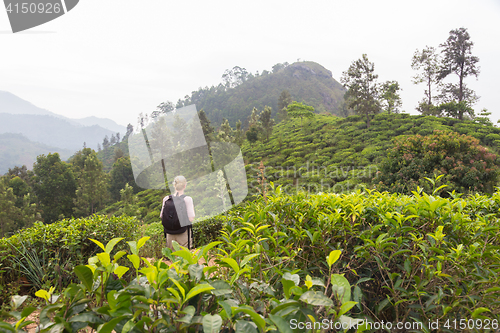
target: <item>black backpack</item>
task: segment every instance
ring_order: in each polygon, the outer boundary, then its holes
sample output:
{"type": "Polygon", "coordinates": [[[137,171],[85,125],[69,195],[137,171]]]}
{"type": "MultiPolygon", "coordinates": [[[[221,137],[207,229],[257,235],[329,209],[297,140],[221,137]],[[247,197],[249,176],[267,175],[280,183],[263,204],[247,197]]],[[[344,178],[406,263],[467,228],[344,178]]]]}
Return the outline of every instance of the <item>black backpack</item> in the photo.
{"type": "Polygon", "coordinates": [[[161,218],[162,220],[162,224],[164,228],[164,235],[166,238],[166,234],[181,234],[188,230],[188,248],[190,248],[191,228],[190,222],[188,218],[186,205],[184,199],[187,195],[176,196],[170,195],[164,204],[161,218]]]}

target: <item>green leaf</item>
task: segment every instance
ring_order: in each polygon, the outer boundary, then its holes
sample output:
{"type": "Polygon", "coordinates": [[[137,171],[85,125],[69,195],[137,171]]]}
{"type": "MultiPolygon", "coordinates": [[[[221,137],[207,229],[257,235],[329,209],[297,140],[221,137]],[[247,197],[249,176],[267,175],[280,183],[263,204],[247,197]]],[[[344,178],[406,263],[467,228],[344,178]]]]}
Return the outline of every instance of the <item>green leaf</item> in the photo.
{"type": "Polygon", "coordinates": [[[99,260],[102,264],[105,267],[109,265],[110,263],[110,257],[109,253],[104,252],[102,253],[98,253],[97,256],[99,260]]]}
{"type": "Polygon", "coordinates": [[[270,314],[269,315],[269,319],[275,324],[278,329],[279,332],[284,333],[293,333],[293,331],[290,326],[290,322],[287,321],[281,317],[276,315],[270,314]]]}
{"type": "Polygon", "coordinates": [[[203,323],[203,331],[206,333],[219,333],[222,326],[222,319],[219,314],[212,315],[208,314],[203,317],[202,325],[203,323]]]}
{"type": "Polygon", "coordinates": [[[186,324],[190,324],[193,317],[196,311],[195,307],[190,305],[185,308],[183,308],[185,309],[179,312],[186,315],[181,318],[176,320],[177,322],[181,322],[186,324]]]}
{"type": "Polygon", "coordinates": [[[186,296],[185,301],[186,301],[195,296],[206,291],[208,291],[216,288],[208,284],[200,284],[198,285],[197,285],[188,292],[186,296]]]}
{"type": "Polygon", "coordinates": [[[257,333],[257,326],[253,322],[242,320],[236,320],[236,323],[234,327],[235,331],[235,333],[257,333]]]}
{"type": "Polygon", "coordinates": [[[106,250],[103,244],[100,242],[96,240],[89,238],[89,240],[90,240],[96,244],[104,251],[106,250]]]}
{"type": "Polygon", "coordinates": [[[94,284],[94,274],[93,274],[91,269],[86,266],[83,265],[79,265],[75,267],[74,271],[75,273],[88,291],[92,291],[92,288],[94,284]]]}
{"type": "Polygon", "coordinates": [[[330,268],[331,268],[332,265],[340,258],[341,252],[340,250],[333,250],[335,251],[331,251],[327,258],[327,262],[330,268]]]}
{"type": "Polygon", "coordinates": [[[117,266],[119,267],[115,268],[114,273],[115,274],[117,275],[120,280],[121,278],[129,269],[128,267],[121,266],[117,266]]]}
{"type": "Polygon", "coordinates": [[[228,318],[228,319],[232,317],[232,314],[231,305],[229,304],[225,301],[220,301],[219,299],[218,303],[222,306],[225,311],[228,318]]]}
{"type": "Polygon", "coordinates": [[[329,298],[325,296],[322,292],[309,290],[300,296],[300,300],[305,302],[308,304],[320,306],[333,306],[333,301],[329,298]]]}
{"type": "Polygon", "coordinates": [[[265,320],[258,314],[252,309],[249,308],[239,307],[237,308],[232,309],[232,311],[234,315],[240,312],[243,312],[247,314],[251,317],[253,322],[263,331],[265,330],[265,320]]]}
{"type": "Polygon", "coordinates": [[[221,241],[216,241],[218,242],[211,242],[211,243],[207,245],[202,248],[202,256],[206,256],[209,250],[218,245],[222,243],[221,241]]]}
{"type": "Polygon", "coordinates": [[[137,247],[138,251],[150,238],[151,237],[143,237],[138,241],[137,247]]]}
{"type": "Polygon", "coordinates": [[[135,254],[131,254],[133,255],[127,255],[127,257],[129,260],[133,265],[136,270],[139,268],[140,262],[140,257],[135,254]]]}
{"type": "Polygon", "coordinates": [[[124,315],[119,317],[111,319],[110,321],[104,324],[98,326],[97,331],[97,333],[111,333],[119,322],[120,322],[130,316],[128,315],[124,315]]]}
{"type": "Polygon", "coordinates": [[[342,304],[351,300],[351,289],[350,285],[348,281],[344,276],[337,274],[332,274],[331,281],[333,294],[336,295],[338,299],[340,299],[342,304]]]}
{"type": "Polygon", "coordinates": [[[128,244],[133,255],[134,255],[138,256],[137,243],[136,241],[130,241],[126,243],[128,244]]]}
{"type": "Polygon", "coordinates": [[[98,315],[92,312],[86,312],[77,315],[69,319],[68,322],[77,322],[94,323],[92,324],[98,323],[102,323],[103,321],[98,315]]]}
{"type": "Polygon", "coordinates": [[[194,264],[198,263],[194,260],[191,252],[183,249],[172,253],[172,255],[181,257],[182,258],[186,260],[190,264],[194,264]]]}
{"type": "Polygon", "coordinates": [[[13,310],[17,309],[20,305],[21,306],[28,297],[28,295],[22,296],[16,295],[11,297],[11,306],[13,310]]]}
{"type": "Polygon", "coordinates": [[[248,262],[252,259],[262,254],[256,253],[253,254],[250,254],[244,257],[245,258],[241,261],[240,266],[240,267],[244,267],[247,263],[248,262]]]}
{"type": "Polygon", "coordinates": [[[483,307],[478,307],[480,308],[475,309],[471,315],[472,318],[477,318],[481,313],[486,312],[490,312],[492,311],[487,308],[483,307]]]}
{"type": "Polygon", "coordinates": [[[188,269],[191,279],[199,281],[203,276],[203,270],[204,266],[199,264],[191,264],[193,265],[189,265],[188,269]]]}
{"type": "MultiPolygon", "coordinates": [[[[338,320],[342,323],[342,327],[349,327],[349,329],[358,325],[358,323],[362,324],[364,320],[362,319],[357,319],[351,318],[347,316],[341,315],[338,320]]],[[[365,329],[359,330],[359,328],[357,332],[361,332],[365,329]]],[[[361,325],[360,328],[362,327],[361,325]]]]}
{"type": "Polygon", "coordinates": [[[0,322],[0,329],[4,330],[4,332],[15,332],[15,328],[11,325],[7,323],[3,322],[0,322]]]}
{"type": "Polygon", "coordinates": [[[35,296],[45,299],[48,303],[49,301],[49,295],[47,291],[42,289],[40,290],[38,290],[35,294],[35,296]]]}
{"type": "Polygon", "coordinates": [[[283,274],[283,279],[289,280],[293,281],[296,286],[298,286],[300,282],[300,278],[298,274],[293,274],[293,275],[288,272],[287,272],[283,274]]]}
{"type": "Polygon", "coordinates": [[[290,287],[291,289],[294,285],[295,286],[294,282],[290,280],[282,279],[281,281],[282,283],[285,295],[286,298],[289,299],[291,295],[290,292],[290,287]]]}
{"type": "Polygon", "coordinates": [[[390,305],[390,303],[389,299],[384,299],[383,301],[378,304],[376,312],[377,314],[381,312],[389,303],[390,305]]]}
{"type": "Polygon", "coordinates": [[[21,317],[23,318],[27,317],[37,309],[36,307],[26,307],[26,309],[25,307],[21,313],[21,317]]]}
{"type": "Polygon", "coordinates": [[[113,249],[117,243],[124,239],[125,238],[114,238],[108,242],[106,246],[105,251],[106,253],[110,254],[113,249]]]}
{"type": "Polygon", "coordinates": [[[346,313],[352,309],[356,304],[358,304],[357,302],[349,301],[344,303],[343,303],[338,314],[338,315],[342,315],[346,313]]]}
{"type": "Polygon", "coordinates": [[[114,262],[116,262],[122,257],[126,254],[128,253],[124,251],[121,251],[117,252],[114,256],[114,262]]]}
{"type": "Polygon", "coordinates": [[[240,271],[240,269],[237,263],[234,259],[230,258],[224,258],[220,260],[226,263],[233,269],[236,274],[240,271]]]}

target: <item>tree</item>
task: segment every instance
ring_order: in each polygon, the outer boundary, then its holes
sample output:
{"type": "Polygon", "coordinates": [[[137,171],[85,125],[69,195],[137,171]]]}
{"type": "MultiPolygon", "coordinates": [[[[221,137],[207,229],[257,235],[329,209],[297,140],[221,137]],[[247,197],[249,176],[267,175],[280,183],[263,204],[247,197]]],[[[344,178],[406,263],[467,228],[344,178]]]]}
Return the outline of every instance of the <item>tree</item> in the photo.
{"type": "Polygon", "coordinates": [[[239,85],[247,80],[248,74],[247,70],[238,66],[234,66],[232,70],[226,70],[222,76],[224,83],[227,88],[233,88],[239,85]]]}
{"type": "Polygon", "coordinates": [[[109,148],[110,144],[110,142],[107,134],[103,140],[103,144],[102,145],[104,150],[107,150],[105,149],[109,148]]]}
{"type": "Polygon", "coordinates": [[[235,143],[239,146],[241,146],[244,140],[244,134],[242,128],[242,124],[240,120],[238,120],[238,122],[236,124],[236,128],[234,142],[235,143]]]}
{"type": "Polygon", "coordinates": [[[380,104],[378,100],[379,88],[376,80],[379,76],[374,73],[374,64],[369,61],[366,54],[363,54],[361,59],[355,60],[350,66],[346,73],[344,71],[341,79],[342,84],[348,89],[346,101],[348,107],[354,110],[358,114],[366,117],[367,128],[370,124],[370,115],[380,113],[380,104]]]}
{"type": "Polygon", "coordinates": [[[277,114],[278,120],[279,122],[288,120],[288,112],[286,106],[285,108],[279,109],[278,110],[277,114]]]}
{"type": "Polygon", "coordinates": [[[253,127],[260,128],[260,124],[261,125],[259,121],[258,112],[257,108],[254,107],[250,116],[249,117],[248,122],[249,128],[253,127]]]}
{"type": "MultiPolygon", "coordinates": [[[[473,43],[470,39],[470,36],[466,28],[462,28],[451,30],[449,34],[450,34],[446,42],[440,45],[443,49],[442,50],[443,58],[438,78],[442,80],[451,74],[457,75],[459,79],[458,85],[456,85],[457,93],[457,102],[459,103],[466,100],[470,105],[472,101],[467,101],[465,91],[464,79],[469,76],[478,76],[479,72],[479,67],[476,66],[480,58],[472,55],[472,49],[473,43]]],[[[463,112],[458,113],[458,119],[463,119],[463,112]]]]}
{"type": "Polygon", "coordinates": [[[35,174],[33,187],[36,195],[40,203],[40,208],[43,210],[42,217],[45,223],[51,223],[62,217],[68,217],[73,214],[74,200],[76,196],[76,181],[72,169],[70,165],[61,160],[58,153],[50,154],[46,155],[41,155],[37,157],[37,161],[34,165],[33,170],[35,174]]]}
{"type": "Polygon", "coordinates": [[[107,176],[102,169],[102,164],[97,157],[97,153],[93,150],[89,148],[85,148],[75,154],[71,161],[77,180],[76,198],[74,198],[74,213],[81,216],[88,216],[95,213],[102,207],[103,203],[107,196],[107,176]]]}
{"type": "Polygon", "coordinates": [[[9,187],[5,183],[5,179],[1,178],[0,181],[0,237],[4,237],[8,234],[6,233],[16,230],[16,222],[21,216],[21,210],[15,205],[16,197],[13,192],[13,189],[9,187]]]}
{"type": "Polygon", "coordinates": [[[271,118],[271,115],[272,111],[271,107],[265,106],[263,111],[260,113],[259,117],[259,121],[261,124],[262,130],[266,140],[269,140],[269,136],[271,135],[274,124],[274,119],[271,118]]]}
{"type": "Polygon", "coordinates": [[[157,118],[162,114],[166,114],[169,112],[173,111],[175,108],[174,104],[170,101],[166,101],[168,102],[163,102],[158,105],[156,110],[151,113],[151,118],[155,119],[157,118]]]}
{"type": "Polygon", "coordinates": [[[280,95],[278,99],[278,110],[282,110],[282,109],[287,107],[292,101],[292,99],[290,93],[289,94],[288,90],[283,90],[280,95]]]}
{"type": "Polygon", "coordinates": [[[435,48],[426,46],[422,51],[416,50],[413,56],[411,67],[412,69],[420,72],[413,77],[413,84],[425,83],[427,87],[424,100],[419,105],[418,110],[424,114],[433,104],[433,93],[432,95],[433,85],[439,85],[438,75],[439,77],[439,62],[438,55],[435,48]]]}
{"type": "Polygon", "coordinates": [[[200,121],[203,133],[207,142],[211,141],[213,139],[213,135],[215,131],[214,127],[212,126],[210,121],[206,115],[205,111],[203,109],[198,112],[198,116],[200,121]]]}
{"type": "Polygon", "coordinates": [[[224,119],[222,124],[218,131],[217,136],[217,140],[221,142],[233,142],[235,138],[235,132],[231,127],[227,119],[224,119]]]}
{"type": "Polygon", "coordinates": [[[398,81],[387,81],[382,84],[381,90],[381,94],[380,98],[384,101],[383,109],[389,113],[399,113],[400,109],[399,109],[402,105],[401,98],[398,91],[402,90],[399,85],[398,81]]]}
{"type": "Polygon", "coordinates": [[[120,190],[124,188],[126,183],[133,187],[133,193],[138,193],[140,189],[135,182],[134,176],[129,156],[123,156],[117,160],[113,165],[109,177],[108,190],[110,194],[112,200],[116,201],[120,200],[120,190]]]}
{"type": "Polygon", "coordinates": [[[295,101],[292,102],[292,103],[288,105],[287,109],[287,113],[289,117],[296,118],[300,118],[301,120],[301,127],[302,125],[303,118],[313,118],[314,116],[314,107],[306,105],[302,103],[299,103],[295,101]]]}
{"type": "Polygon", "coordinates": [[[123,141],[127,140],[129,136],[133,133],[134,130],[132,125],[129,123],[127,126],[127,128],[125,136],[123,137],[123,141]]]}

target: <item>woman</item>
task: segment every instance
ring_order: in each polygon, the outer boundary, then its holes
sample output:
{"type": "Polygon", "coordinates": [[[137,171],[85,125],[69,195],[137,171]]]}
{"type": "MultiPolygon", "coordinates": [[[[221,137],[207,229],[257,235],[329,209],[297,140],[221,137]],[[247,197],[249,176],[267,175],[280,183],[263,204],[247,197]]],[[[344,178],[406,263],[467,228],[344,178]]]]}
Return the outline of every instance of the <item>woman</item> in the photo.
{"type": "MultiPolygon", "coordinates": [[[[164,229],[166,235],[167,245],[170,249],[174,250],[172,244],[173,239],[182,246],[190,248],[192,247],[192,232],[191,225],[188,226],[184,226],[177,230],[168,230],[164,229]]],[[[186,209],[188,221],[192,223],[195,217],[195,214],[193,200],[190,196],[183,195],[187,185],[187,181],[185,177],[180,175],[174,178],[173,185],[176,191],[172,196],[179,196],[183,197],[186,209]]],[[[171,195],[164,197],[160,217],[162,217],[165,208],[165,204],[171,197],[171,195]]],[[[179,208],[183,209],[182,205],[177,205],[175,209],[178,210],[179,208]]],[[[182,214],[184,212],[178,212],[182,214]]]]}

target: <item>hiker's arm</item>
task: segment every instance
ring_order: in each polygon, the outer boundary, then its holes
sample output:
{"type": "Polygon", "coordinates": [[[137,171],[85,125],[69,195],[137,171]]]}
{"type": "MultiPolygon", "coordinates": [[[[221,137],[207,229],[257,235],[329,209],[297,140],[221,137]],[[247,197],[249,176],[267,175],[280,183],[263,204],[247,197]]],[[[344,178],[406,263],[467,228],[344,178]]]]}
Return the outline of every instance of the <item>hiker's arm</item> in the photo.
{"type": "Polygon", "coordinates": [[[190,197],[185,197],[185,201],[186,205],[188,218],[191,223],[194,220],[195,216],[194,206],[193,199],[190,197]]]}
{"type": "Polygon", "coordinates": [[[163,206],[164,208],[165,201],[167,197],[164,197],[163,201],[162,202],[162,207],[160,213],[160,219],[161,219],[163,211],[163,206]]]}

